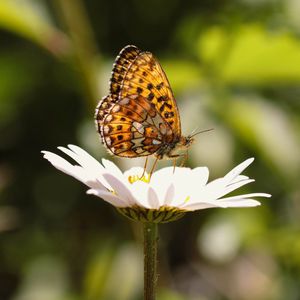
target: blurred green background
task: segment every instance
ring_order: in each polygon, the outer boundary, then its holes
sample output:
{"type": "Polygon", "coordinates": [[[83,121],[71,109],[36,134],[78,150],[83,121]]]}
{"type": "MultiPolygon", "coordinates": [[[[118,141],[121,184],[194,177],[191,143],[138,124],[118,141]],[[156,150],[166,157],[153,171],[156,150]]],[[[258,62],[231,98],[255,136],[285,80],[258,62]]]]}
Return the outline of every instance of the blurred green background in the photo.
{"type": "MultiPolygon", "coordinates": [[[[270,199],[263,199],[262,207],[246,209],[212,209],[189,214],[180,221],[160,226],[159,300],[296,300],[300,299],[300,188],[299,183],[300,153],[300,2],[296,0],[171,0],[161,1],[131,0],[127,1],[65,0],[0,0],[0,240],[0,299],[27,300],[141,300],[143,287],[141,236],[139,225],[127,220],[116,212],[113,207],[92,196],[87,196],[83,185],[56,170],[41,158],[41,150],[57,151],[56,146],[72,143],[81,146],[99,159],[109,155],[101,144],[94,126],[93,115],[97,101],[108,93],[108,83],[113,61],[121,48],[130,43],[156,54],[168,76],[180,109],[183,133],[187,134],[196,128],[203,129],[214,128],[213,132],[200,135],[191,150],[188,166],[207,165],[211,171],[210,179],[222,176],[235,165],[252,156],[257,158],[245,173],[257,181],[240,192],[268,192],[274,196],[270,199]]],[[[143,162],[139,160],[119,160],[111,157],[124,169],[143,162]]]]}

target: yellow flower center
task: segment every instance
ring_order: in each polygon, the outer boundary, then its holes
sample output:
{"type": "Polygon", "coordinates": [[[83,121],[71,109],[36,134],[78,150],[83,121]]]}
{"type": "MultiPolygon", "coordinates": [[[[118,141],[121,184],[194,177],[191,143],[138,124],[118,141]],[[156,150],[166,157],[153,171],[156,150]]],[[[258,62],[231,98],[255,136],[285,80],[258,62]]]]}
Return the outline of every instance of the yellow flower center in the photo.
{"type": "Polygon", "coordinates": [[[145,174],[141,177],[137,175],[130,175],[128,178],[129,183],[133,184],[135,182],[140,180],[141,181],[146,182],[144,183],[149,183],[150,181],[150,176],[149,174],[145,174]]]}

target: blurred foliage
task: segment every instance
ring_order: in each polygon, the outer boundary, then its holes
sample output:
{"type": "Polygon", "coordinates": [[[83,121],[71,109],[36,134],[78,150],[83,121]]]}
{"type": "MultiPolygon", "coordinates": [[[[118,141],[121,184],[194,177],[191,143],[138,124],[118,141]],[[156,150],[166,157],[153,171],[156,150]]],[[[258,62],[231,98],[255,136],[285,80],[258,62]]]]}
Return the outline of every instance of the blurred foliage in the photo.
{"type": "MultiPolygon", "coordinates": [[[[140,228],[117,214],[113,208],[90,196],[85,196],[85,189],[72,179],[59,173],[42,160],[40,151],[45,149],[54,151],[56,146],[71,143],[81,145],[99,158],[107,154],[100,142],[93,123],[93,111],[97,100],[108,93],[108,81],[113,60],[121,48],[128,44],[135,44],[141,48],[155,53],[168,75],[180,108],[183,132],[189,132],[196,128],[214,128],[214,132],[201,135],[191,150],[189,166],[207,165],[212,170],[211,179],[222,174],[247,157],[254,156],[256,160],[246,173],[257,180],[247,191],[259,191],[271,193],[274,197],[263,201],[262,207],[251,209],[209,210],[189,215],[180,221],[161,226],[159,293],[158,300],[220,300],[262,300],[299,300],[300,262],[300,190],[298,180],[300,169],[300,18],[300,4],[298,0],[154,1],[87,1],[0,0],[0,7],[0,198],[0,299],[25,300],[113,300],[142,299],[142,261],[140,228]]],[[[123,159],[118,161],[123,168],[143,162],[123,159]]]]}

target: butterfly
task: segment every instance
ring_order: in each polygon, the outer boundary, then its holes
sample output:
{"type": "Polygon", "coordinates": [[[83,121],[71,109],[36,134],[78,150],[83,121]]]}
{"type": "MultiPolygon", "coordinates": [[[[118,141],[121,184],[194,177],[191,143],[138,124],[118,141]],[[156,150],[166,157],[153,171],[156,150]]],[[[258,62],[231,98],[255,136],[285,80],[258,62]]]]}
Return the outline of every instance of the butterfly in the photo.
{"type": "Polygon", "coordinates": [[[156,58],[149,51],[142,51],[134,45],[128,45],[120,51],[113,66],[112,75],[110,81],[110,93],[101,100],[97,106],[95,116],[97,129],[100,134],[103,143],[110,152],[117,156],[130,158],[154,155],[158,159],[175,159],[183,155],[182,151],[187,150],[194,140],[192,135],[185,137],[181,135],[181,125],[179,111],[172,91],[166,75],[156,58]]]}

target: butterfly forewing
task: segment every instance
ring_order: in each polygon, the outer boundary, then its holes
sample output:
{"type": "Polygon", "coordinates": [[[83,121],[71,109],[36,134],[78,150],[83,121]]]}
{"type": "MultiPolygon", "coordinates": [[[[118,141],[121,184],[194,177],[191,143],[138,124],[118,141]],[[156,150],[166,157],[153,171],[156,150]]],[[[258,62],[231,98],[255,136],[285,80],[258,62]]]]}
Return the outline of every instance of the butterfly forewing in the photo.
{"type": "Polygon", "coordinates": [[[141,52],[137,47],[133,46],[129,45],[131,46],[127,46],[121,50],[115,61],[112,72],[112,76],[110,80],[110,92],[112,96],[113,99],[117,99],[121,91],[121,87],[125,77],[128,72],[134,63],[136,59],[141,52]]]}
{"type": "Polygon", "coordinates": [[[119,54],[114,65],[112,74],[110,90],[111,94],[103,98],[96,110],[96,119],[99,131],[103,142],[112,153],[119,156],[128,157],[134,157],[151,155],[157,151],[165,144],[171,143],[180,138],[181,134],[180,120],[176,102],[165,74],[157,61],[150,52],[143,52],[134,46],[127,46],[119,54]]]}
{"type": "Polygon", "coordinates": [[[170,126],[173,132],[176,136],[180,136],[181,132],[180,119],[175,99],[166,76],[159,63],[150,52],[141,52],[136,58],[127,72],[121,84],[119,95],[122,98],[132,94],[138,94],[144,97],[151,102],[162,117],[170,126]]]}

